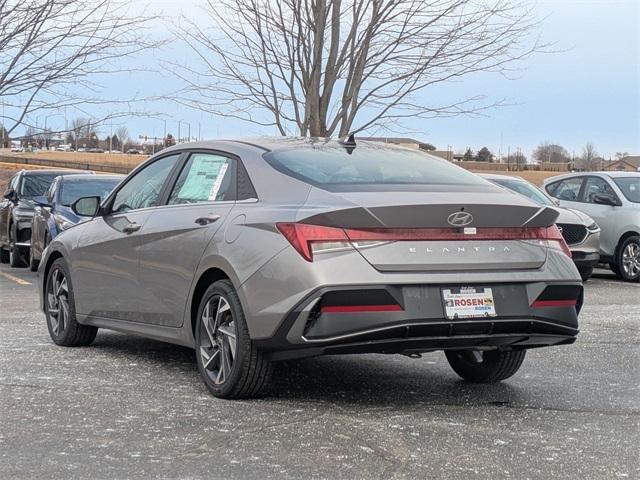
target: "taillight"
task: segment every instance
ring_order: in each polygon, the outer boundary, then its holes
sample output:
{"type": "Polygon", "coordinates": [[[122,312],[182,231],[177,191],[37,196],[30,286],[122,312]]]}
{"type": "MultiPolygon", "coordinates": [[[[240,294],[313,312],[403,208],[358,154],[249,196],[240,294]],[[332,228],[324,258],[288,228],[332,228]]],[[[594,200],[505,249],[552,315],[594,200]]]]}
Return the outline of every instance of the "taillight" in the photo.
{"type": "Polygon", "coordinates": [[[343,229],[337,228],[296,223],[277,223],[277,228],[281,232],[294,248],[299,253],[308,261],[313,261],[313,254],[325,251],[338,249],[351,248],[351,245],[343,229]]]}
{"type": "Polygon", "coordinates": [[[547,244],[549,248],[554,248],[561,251],[566,254],[570,258],[572,258],[572,254],[560,230],[555,224],[545,229],[546,233],[547,244]]]}
{"type": "Polygon", "coordinates": [[[382,242],[403,241],[448,241],[515,240],[534,240],[550,248],[554,248],[563,252],[571,258],[571,253],[560,231],[557,226],[534,228],[517,227],[509,228],[477,228],[467,229],[445,228],[404,228],[346,229],[298,223],[277,223],[277,228],[300,254],[308,261],[313,261],[313,254],[332,250],[349,249],[353,243],[360,247],[382,242]]]}

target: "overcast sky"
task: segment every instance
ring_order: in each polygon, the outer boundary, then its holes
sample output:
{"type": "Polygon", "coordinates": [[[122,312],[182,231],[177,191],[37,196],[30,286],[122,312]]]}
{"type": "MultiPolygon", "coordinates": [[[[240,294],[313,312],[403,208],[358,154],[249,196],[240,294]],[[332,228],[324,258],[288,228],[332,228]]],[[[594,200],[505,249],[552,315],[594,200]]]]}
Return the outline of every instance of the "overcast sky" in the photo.
{"type": "MultiPolygon", "coordinates": [[[[549,0],[537,2],[536,14],[545,18],[540,31],[543,40],[554,43],[559,53],[537,55],[527,61],[525,70],[513,81],[490,75],[481,75],[446,87],[446,96],[464,97],[481,94],[496,100],[507,99],[514,105],[493,110],[482,117],[421,120],[412,123],[405,135],[432,143],[440,149],[446,149],[449,144],[456,152],[470,147],[475,151],[486,144],[495,153],[522,148],[527,154],[542,141],[558,143],[578,155],[586,141],[591,141],[605,157],[614,156],[618,150],[640,155],[640,0],[549,0]]],[[[253,125],[211,116],[166,103],[157,102],[146,106],[148,110],[165,112],[169,131],[177,136],[178,120],[191,123],[191,135],[196,136],[200,127],[202,138],[231,137],[275,133],[274,129],[262,129],[253,125]]],[[[171,85],[173,80],[155,75],[135,73],[125,82],[120,78],[109,81],[109,93],[122,96],[158,94],[171,85]]],[[[130,133],[134,137],[140,134],[163,136],[164,123],[159,120],[136,118],[126,122],[130,133]]],[[[145,56],[137,62],[155,64],[162,57],[183,58],[187,54],[174,47],[145,56]]],[[[176,1],[154,0],[151,7],[169,14],[175,9],[176,1]]],[[[195,10],[196,0],[180,2],[180,8],[188,13],[195,10]]],[[[182,136],[188,128],[183,124],[182,136]]],[[[109,126],[101,129],[108,134],[109,126]]],[[[424,92],[427,97],[436,92],[424,92]]]]}

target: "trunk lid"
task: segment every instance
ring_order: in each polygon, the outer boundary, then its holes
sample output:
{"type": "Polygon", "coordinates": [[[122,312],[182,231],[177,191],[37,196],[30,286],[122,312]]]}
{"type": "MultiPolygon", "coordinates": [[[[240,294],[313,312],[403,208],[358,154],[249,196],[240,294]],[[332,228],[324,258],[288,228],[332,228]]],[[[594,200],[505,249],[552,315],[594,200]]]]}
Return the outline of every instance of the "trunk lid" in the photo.
{"type": "Polygon", "coordinates": [[[300,213],[300,222],[346,229],[354,248],[377,270],[387,272],[424,271],[428,272],[445,271],[515,270],[540,268],[547,259],[547,245],[537,239],[518,239],[518,232],[553,225],[558,213],[553,208],[541,207],[523,198],[489,188],[483,191],[377,192],[351,192],[331,193],[313,189],[305,206],[300,213]],[[359,234],[358,231],[377,232],[373,237],[359,234]],[[393,232],[402,232],[399,236],[393,232]]]}

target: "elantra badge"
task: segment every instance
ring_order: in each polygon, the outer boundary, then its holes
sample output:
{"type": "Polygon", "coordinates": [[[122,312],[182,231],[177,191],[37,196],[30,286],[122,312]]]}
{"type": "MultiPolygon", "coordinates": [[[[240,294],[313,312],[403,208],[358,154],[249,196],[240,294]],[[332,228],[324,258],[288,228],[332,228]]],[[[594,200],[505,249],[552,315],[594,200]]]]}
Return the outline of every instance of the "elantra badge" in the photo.
{"type": "Polygon", "coordinates": [[[473,216],[469,213],[462,211],[458,211],[460,212],[455,212],[449,215],[447,219],[448,223],[453,226],[458,227],[463,227],[468,225],[473,222],[473,216]]]}

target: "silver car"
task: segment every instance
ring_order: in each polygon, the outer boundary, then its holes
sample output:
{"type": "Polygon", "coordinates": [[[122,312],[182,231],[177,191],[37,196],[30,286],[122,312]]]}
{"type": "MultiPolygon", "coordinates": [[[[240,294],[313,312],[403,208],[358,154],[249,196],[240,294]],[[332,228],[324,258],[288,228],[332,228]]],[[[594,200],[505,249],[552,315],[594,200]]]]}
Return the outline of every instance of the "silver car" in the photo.
{"type": "Polygon", "coordinates": [[[556,223],[560,230],[571,251],[573,260],[580,273],[583,281],[587,281],[591,277],[594,267],[599,262],[600,234],[600,228],[594,220],[584,213],[571,209],[558,207],[557,200],[553,199],[541,189],[521,177],[496,174],[481,174],[482,177],[492,182],[518,194],[523,195],[541,206],[546,206],[554,209],[559,213],[556,223]]]}
{"type": "Polygon", "coordinates": [[[581,211],[592,217],[601,226],[600,251],[601,260],[609,264],[612,269],[622,280],[640,282],[640,173],[630,172],[615,172],[585,172],[568,174],[547,179],[544,184],[546,190],[549,194],[558,199],[561,206],[581,211]]]}
{"type": "Polygon", "coordinates": [[[453,370],[466,380],[486,383],[507,379],[519,369],[528,348],[574,343],[578,330],[578,316],[583,300],[583,286],[567,245],[555,224],[558,211],[534,204],[444,160],[413,150],[379,143],[279,138],[185,144],[162,151],[139,166],[103,200],[97,197],[80,198],[72,205],[76,214],[95,218],[62,231],[45,249],[39,269],[40,298],[51,337],[60,346],[90,345],[101,327],[195,348],[199,372],[208,389],[218,397],[235,398],[256,396],[268,382],[274,361],[328,354],[371,353],[402,354],[417,358],[421,352],[444,350],[453,370]]]}

